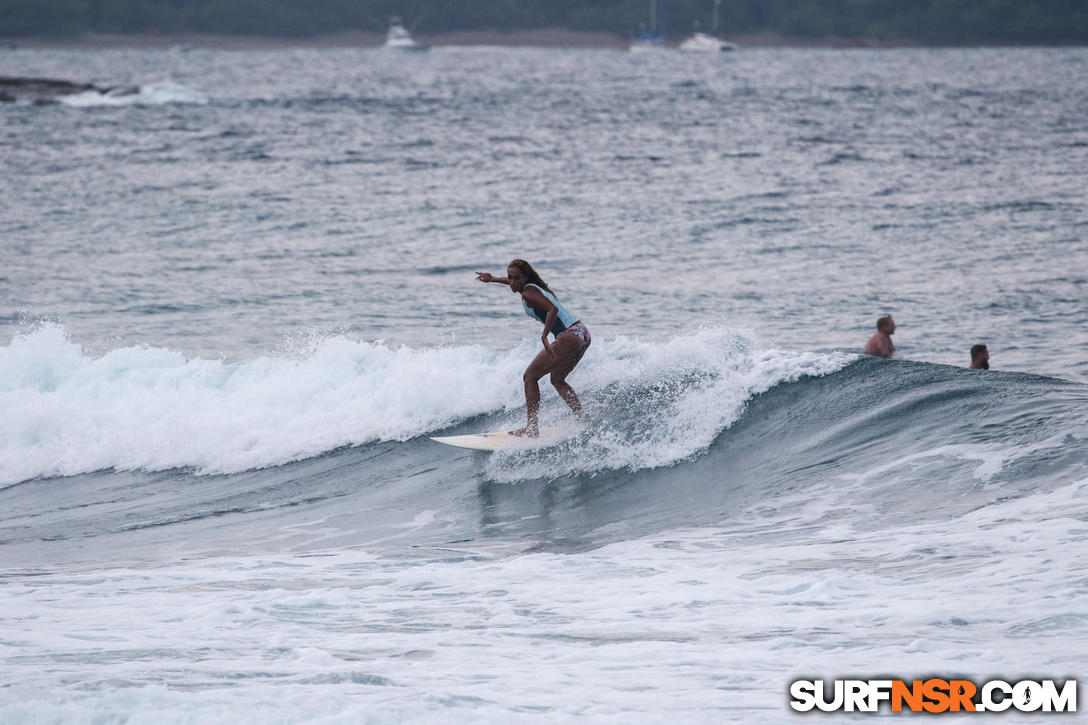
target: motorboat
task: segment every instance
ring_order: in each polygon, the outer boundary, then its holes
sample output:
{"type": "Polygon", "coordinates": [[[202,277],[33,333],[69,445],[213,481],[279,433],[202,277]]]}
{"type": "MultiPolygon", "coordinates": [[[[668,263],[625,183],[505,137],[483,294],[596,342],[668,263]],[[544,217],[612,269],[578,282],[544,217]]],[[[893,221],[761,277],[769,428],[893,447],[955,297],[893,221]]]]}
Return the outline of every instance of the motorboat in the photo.
{"type": "Polygon", "coordinates": [[[415,51],[423,51],[427,50],[429,46],[418,43],[411,35],[409,31],[404,27],[399,17],[391,17],[389,27],[386,36],[386,41],[383,47],[389,49],[415,51]]]}
{"type": "Polygon", "coordinates": [[[715,0],[713,8],[712,34],[700,32],[698,26],[698,20],[695,21],[695,27],[692,35],[684,39],[678,47],[680,51],[697,52],[713,52],[732,51],[737,49],[736,44],[721,40],[717,37],[719,21],[719,11],[721,0],[715,0]]]}
{"type": "Polygon", "coordinates": [[[693,52],[715,52],[732,51],[737,49],[736,45],[705,33],[700,32],[696,32],[679,43],[678,49],[682,51],[693,52]]]}

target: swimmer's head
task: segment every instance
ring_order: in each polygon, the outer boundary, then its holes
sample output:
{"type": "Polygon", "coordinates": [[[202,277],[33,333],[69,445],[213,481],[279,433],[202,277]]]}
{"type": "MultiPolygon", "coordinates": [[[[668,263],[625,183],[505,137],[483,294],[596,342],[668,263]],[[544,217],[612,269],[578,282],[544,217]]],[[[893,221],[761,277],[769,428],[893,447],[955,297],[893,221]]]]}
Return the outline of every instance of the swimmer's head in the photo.
{"type": "Polygon", "coordinates": [[[891,315],[885,315],[877,319],[876,327],[878,331],[889,335],[893,334],[896,328],[895,323],[891,315]]]}
{"type": "Polygon", "coordinates": [[[988,369],[989,353],[986,345],[980,343],[972,346],[970,350],[972,366],[981,368],[988,369]]]}

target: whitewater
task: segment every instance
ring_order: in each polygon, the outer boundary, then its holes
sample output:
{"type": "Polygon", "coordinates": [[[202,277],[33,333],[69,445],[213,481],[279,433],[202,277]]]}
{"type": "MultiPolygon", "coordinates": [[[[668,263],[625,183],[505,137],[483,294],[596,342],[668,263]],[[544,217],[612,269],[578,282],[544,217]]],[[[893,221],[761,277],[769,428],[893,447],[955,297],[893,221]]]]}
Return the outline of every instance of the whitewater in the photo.
{"type": "MultiPolygon", "coordinates": [[[[231,473],[279,465],[345,447],[379,441],[404,441],[490,412],[507,411],[507,426],[522,414],[520,373],[535,351],[530,343],[498,355],[477,346],[418,350],[332,337],[292,357],[263,357],[238,363],[186,358],[174,351],[148,348],[122,348],[91,358],[58,327],[49,325],[14,339],[0,354],[1,400],[7,412],[0,455],[0,486],[38,477],[68,476],[105,469],[158,471],[190,468],[202,473],[231,473]]],[[[582,379],[604,421],[578,445],[594,447],[592,464],[579,470],[557,461],[556,467],[523,473],[528,478],[557,473],[592,472],[597,466],[637,469],[673,463],[705,449],[740,413],[749,396],[801,376],[829,372],[845,364],[851,356],[754,352],[745,336],[706,330],[658,347],[622,339],[597,345],[605,361],[587,363],[582,379]],[[620,438],[610,420],[614,414],[642,417],[646,424],[620,438]]]]}
{"type": "MultiPolygon", "coordinates": [[[[0,74],[59,78],[137,90],[0,106],[0,533],[0,723],[726,722],[853,721],[858,716],[795,714],[787,696],[792,680],[849,678],[1081,679],[1088,636],[1088,330],[1085,171],[1088,167],[1088,53],[1080,49],[742,50],[718,59],[567,50],[441,48],[409,58],[364,49],[247,51],[176,50],[0,50],[0,74]],[[501,273],[513,257],[528,258],[595,339],[569,380],[585,404],[589,423],[555,447],[484,454],[441,446],[428,438],[523,426],[522,372],[540,347],[538,328],[507,289],[474,282],[474,271],[501,273]],[[896,316],[895,359],[859,355],[881,313],[896,316]],[[993,370],[967,370],[969,347],[987,342],[993,370]]],[[[572,413],[543,380],[542,424],[573,425],[572,413]]],[[[1005,712],[1004,722],[1034,722],[1032,714],[1005,712]]]]}

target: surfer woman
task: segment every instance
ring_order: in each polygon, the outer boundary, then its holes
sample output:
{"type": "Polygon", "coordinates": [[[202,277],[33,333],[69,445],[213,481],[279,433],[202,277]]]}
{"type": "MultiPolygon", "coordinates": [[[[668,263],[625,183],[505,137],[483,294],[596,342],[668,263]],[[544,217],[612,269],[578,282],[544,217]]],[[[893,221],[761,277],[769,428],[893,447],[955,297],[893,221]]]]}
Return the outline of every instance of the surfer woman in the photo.
{"type": "Polygon", "coordinates": [[[576,393],[566,381],[567,376],[579,362],[592,341],[590,334],[584,325],[560,303],[547,285],[527,261],[516,259],[509,263],[506,278],[495,277],[487,272],[477,272],[477,281],[501,283],[509,286],[514,293],[520,293],[525,313],[544,324],[544,331],[541,338],[544,349],[535,356],[523,375],[527,414],[527,426],[511,432],[516,435],[535,437],[539,434],[538,416],[540,401],[539,379],[550,372],[550,380],[559,394],[576,414],[581,418],[581,405],[576,393]],[[549,331],[555,337],[554,343],[548,340],[549,331]]]}

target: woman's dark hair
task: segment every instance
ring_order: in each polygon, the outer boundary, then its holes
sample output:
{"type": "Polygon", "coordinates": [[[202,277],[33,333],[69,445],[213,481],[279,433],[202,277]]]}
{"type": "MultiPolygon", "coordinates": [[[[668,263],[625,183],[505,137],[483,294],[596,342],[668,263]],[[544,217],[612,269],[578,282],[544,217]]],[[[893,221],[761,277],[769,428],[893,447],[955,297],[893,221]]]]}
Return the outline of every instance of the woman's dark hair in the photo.
{"type": "Polygon", "coordinates": [[[547,284],[543,281],[539,275],[528,262],[522,259],[514,259],[509,263],[508,267],[515,267],[525,275],[527,279],[527,283],[531,283],[539,286],[551,293],[551,291],[547,284]]]}

